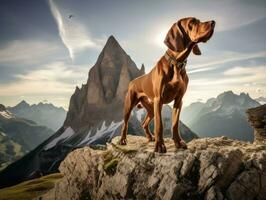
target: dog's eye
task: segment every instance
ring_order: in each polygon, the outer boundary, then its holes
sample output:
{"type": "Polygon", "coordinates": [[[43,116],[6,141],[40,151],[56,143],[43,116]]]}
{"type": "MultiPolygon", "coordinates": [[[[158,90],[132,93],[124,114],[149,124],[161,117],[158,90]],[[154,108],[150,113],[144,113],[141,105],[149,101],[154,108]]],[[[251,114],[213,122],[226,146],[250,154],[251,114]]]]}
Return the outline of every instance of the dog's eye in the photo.
{"type": "Polygon", "coordinates": [[[196,24],[197,22],[197,20],[195,19],[193,19],[189,22],[192,24],[196,24]]]}
{"type": "Polygon", "coordinates": [[[192,30],[193,26],[197,24],[197,20],[196,19],[193,19],[189,22],[188,26],[189,30],[192,30]]]}

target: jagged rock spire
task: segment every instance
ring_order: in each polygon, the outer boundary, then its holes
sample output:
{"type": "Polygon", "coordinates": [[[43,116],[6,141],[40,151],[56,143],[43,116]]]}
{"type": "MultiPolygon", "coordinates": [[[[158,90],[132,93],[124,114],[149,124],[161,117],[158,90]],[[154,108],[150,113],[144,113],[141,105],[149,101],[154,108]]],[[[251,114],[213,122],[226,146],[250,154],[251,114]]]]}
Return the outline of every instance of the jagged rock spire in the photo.
{"type": "Polygon", "coordinates": [[[117,119],[121,120],[122,114],[124,97],[126,93],[129,82],[144,73],[144,66],[140,71],[134,62],[130,57],[123,49],[115,38],[111,35],[108,39],[95,64],[90,70],[87,84],[83,86],[81,90],[76,90],[71,99],[69,109],[65,123],[65,125],[70,126],[74,129],[85,125],[92,125],[102,120],[108,120],[109,117],[111,121],[117,119]]]}

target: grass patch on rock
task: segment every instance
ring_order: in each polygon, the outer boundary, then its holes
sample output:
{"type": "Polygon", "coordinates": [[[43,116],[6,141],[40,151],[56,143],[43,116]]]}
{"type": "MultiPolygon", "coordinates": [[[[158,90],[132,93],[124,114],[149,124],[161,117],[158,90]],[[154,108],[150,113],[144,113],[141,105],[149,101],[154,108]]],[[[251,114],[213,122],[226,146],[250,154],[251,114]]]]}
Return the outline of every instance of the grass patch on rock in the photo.
{"type": "Polygon", "coordinates": [[[128,147],[128,145],[126,146],[119,145],[118,142],[116,145],[112,143],[111,144],[112,148],[117,151],[122,152],[125,154],[127,154],[136,153],[137,151],[138,150],[131,147],[128,147]]]}
{"type": "Polygon", "coordinates": [[[105,163],[104,167],[104,171],[105,170],[107,174],[115,174],[116,170],[119,160],[118,158],[114,158],[109,161],[110,162],[105,163]]]}
{"type": "Polygon", "coordinates": [[[56,181],[62,178],[62,174],[58,173],[54,173],[56,174],[51,174],[40,178],[27,181],[21,183],[17,185],[11,187],[0,189],[0,200],[28,200],[33,199],[53,188],[56,181]]]}

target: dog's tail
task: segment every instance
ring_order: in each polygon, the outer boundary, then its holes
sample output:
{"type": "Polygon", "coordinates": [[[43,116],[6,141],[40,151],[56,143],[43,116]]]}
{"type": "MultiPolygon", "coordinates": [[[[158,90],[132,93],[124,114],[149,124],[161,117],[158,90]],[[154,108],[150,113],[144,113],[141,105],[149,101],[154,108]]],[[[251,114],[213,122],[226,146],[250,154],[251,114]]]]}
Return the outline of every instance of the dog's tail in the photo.
{"type": "Polygon", "coordinates": [[[143,106],[140,102],[139,104],[138,102],[137,107],[139,109],[143,108],[143,106]]]}

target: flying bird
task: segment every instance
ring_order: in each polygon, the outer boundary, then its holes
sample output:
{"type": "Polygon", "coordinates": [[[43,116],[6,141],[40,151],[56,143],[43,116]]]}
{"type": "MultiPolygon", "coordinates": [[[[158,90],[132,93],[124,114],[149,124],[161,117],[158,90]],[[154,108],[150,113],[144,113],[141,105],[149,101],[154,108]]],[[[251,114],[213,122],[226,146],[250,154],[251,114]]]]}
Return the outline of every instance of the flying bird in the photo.
{"type": "Polygon", "coordinates": [[[67,17],[70,19],[74,17],[75,16],[71,14],[67,17]]]}

